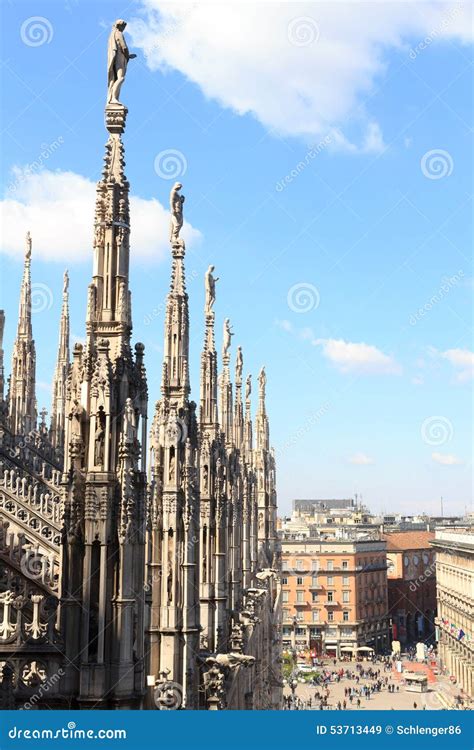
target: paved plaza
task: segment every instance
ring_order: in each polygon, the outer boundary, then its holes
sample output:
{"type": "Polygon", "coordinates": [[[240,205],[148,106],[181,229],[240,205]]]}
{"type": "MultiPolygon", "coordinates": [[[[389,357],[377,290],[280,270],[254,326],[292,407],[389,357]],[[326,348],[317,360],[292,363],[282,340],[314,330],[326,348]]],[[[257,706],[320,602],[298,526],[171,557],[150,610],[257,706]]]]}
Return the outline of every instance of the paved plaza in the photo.
{"type": "MultiPolygon", "coordinates": [[[[413,662],[404,663],[404,670],[425,671],[428,677],[428,691],[423,693],[411,692],[406,689],[403,674],[399,674],[394,668],[384,669],[384,663],[364,662],[360,664],[366,675],[360,677],[355,662],[344,662],[327,660],[321,669],[337,672],[343,668],[344,674],[339,681],[333,678],[325,685],[315,686],[298,681],[295,692],[297,706],[303,710],[319,710],[322,702],[324,709],[338,709],[353,710],[436,710],[455,709],[458,704],[457,697],[461,696],[464,700],[464,707],[471,708],[471,704],[455,685],[451,683],[447,677],[436,675],[433,670],[413,662]],[[380,691],[371,692],[369,697],[365,696],[366,689],[378,682],[382,683],[380,691]],[[371,677],[366,674],[369,669],[378,673],[377,677],[371,677]],[[351,701],[348,693],[350,688],[354,694],[351,701]],[[352,674],[349,678],[345,675],[346,669],[352,674]]],[[[284,696],[287,700],[292,692],[288,680],[284,690],[284,696]]]]}

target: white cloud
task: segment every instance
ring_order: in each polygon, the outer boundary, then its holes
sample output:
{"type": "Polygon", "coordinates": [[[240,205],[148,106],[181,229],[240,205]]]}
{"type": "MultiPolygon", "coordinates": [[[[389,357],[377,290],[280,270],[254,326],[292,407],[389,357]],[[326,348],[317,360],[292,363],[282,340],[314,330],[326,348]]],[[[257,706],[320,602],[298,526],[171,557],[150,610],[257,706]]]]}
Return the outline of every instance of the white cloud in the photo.
{"type": "Polygon", "coordinates": [[[348,459],[349,463],[356,465],[370,465],[374,464],[374,459],[366,454],[361,452],[357,452],[348,459]]]}
{"type": "Polygon", "coordinates": [[[474,377],[474,352],[464,349],[454,348],[456,349],[450,349],[440,353],[441,358],[447,360],[456,370],[456,378],[457,382],[466,382],[474,377]]]}
{"type": "Polygon", "coordinates": [[[150,69],[177,69],[200,87],[206,96],[242,115],[250,113],[265,126],[282,134],[309,138],[332,133],[334,144],[346,150],[379,151],[383,148],[383,133],[364,102],[384,77],[390,50],[404,48],[408,65],[414,63],[409,50],[416,50],[415,58],[424,52],[417,45],[437,44],[443,39],[458,39],[466,43],[472,35],[468,4],[435,0],[396,2],[323,2],[279,3],[222,1],[218,3],[172,3],[159,0],[141,0],[143,18],[135,18],[128,24],[133,46],[143,48],[150,69]],[[351,143],[347,134],[338,134],[335,129],[349,124],[358,146],[351,143]]]}
{"type": "Polygon", "coordinates": [[[443,465],[459,465],[463,462],[457,457],[451,454],[444,454],[437,452],[432,452],[432,459],[437,463],[443,465]]]}
{"type": "MultiPolygon", "coordinates": [[[[3,224],[1,251],[11,256],[21,256],[24,251],[24,238],[27,230],[32,232],[34,257],[50,260],[72,263],[91,259],[92,252],[93,225],[95,196],[95,183],[82,175],[67,171],[52,171],[48,170],[32,173],[25,169],[14,167],[13,174],[15,189],[14,194],[10,191],[0,203],[0,213],[3,224]]],[[[169,251],[169,212],[155,199],[145,199],[135,196],[130,197],[131,227],[131,257],[152,262],[162,260],[169,251]]],[[[199,231],[185,222],[182,234],[189,245],[201,237],[199,231]]]]}
{"type": "Polygon", "coordinates": [[[343,340],[329,339],[316,339],[311,343],[322,346],[323,355],[329,360],[343,373],[378,374],[400,374],[402,369],[392,356],[386,355],[375,346],[362,343],[347,342],[343,340]]]}

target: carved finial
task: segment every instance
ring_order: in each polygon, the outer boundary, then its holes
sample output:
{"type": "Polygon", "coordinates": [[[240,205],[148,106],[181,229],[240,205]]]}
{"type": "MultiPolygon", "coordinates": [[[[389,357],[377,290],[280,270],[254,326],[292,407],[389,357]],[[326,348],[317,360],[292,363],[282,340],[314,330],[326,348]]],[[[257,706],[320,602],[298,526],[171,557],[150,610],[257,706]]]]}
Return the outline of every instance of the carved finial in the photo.
{"type": "Polygon", "coordinates": [[[170,241],[172,245],[178,244],[178,245],[183,243],[179,236],[183,223],[183,205],[186,198],[178,193],[182,188],[182,183],[176,182],[170,192],[170,210],[171,214],[170,231],[170,241]]]}

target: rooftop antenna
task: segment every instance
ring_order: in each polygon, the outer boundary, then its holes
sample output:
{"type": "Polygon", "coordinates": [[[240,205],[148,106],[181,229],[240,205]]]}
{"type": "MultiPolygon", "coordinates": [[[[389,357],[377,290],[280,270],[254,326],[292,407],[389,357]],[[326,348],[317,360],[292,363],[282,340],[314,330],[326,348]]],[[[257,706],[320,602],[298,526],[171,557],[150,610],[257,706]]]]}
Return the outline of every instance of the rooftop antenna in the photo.
{"type": "Polygon", "coordinates": [[[442,495],[440,499],[441,513],[441,518],[443,518],[443,500],[442,495]]]}

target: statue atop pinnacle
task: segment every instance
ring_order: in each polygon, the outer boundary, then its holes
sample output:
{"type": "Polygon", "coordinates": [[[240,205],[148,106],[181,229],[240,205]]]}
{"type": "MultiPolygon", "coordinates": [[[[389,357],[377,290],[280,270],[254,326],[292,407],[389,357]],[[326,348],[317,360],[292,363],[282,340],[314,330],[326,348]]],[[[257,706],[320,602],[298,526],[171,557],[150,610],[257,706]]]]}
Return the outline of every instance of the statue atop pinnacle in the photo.
{"type": "Polygon", "coordinates": [[[136,54],[130,53],[124,37],[123,32],[127,24],[123,19],[117,19],[114,24],[108,42],[108,56],[107,60],[108,78],[108,82],[107,105],[114,105],[121,104],[119,99],[121,88],[126,76],[128,60],[136,58],[136,54]]]}

